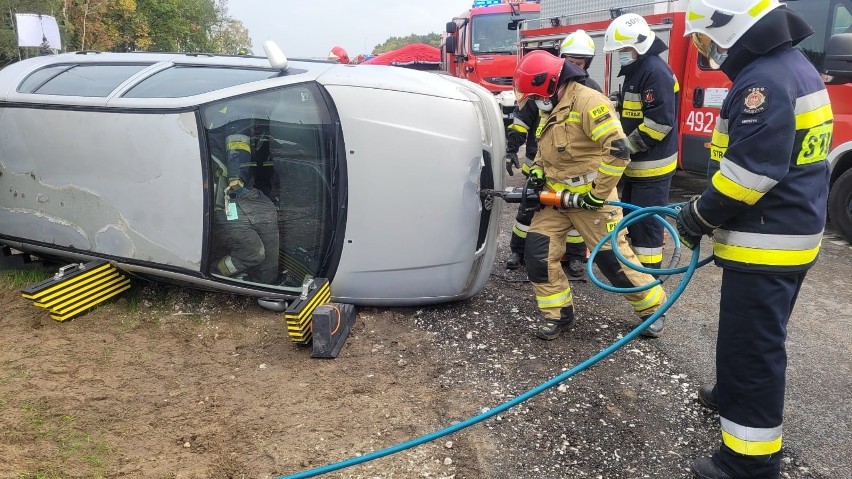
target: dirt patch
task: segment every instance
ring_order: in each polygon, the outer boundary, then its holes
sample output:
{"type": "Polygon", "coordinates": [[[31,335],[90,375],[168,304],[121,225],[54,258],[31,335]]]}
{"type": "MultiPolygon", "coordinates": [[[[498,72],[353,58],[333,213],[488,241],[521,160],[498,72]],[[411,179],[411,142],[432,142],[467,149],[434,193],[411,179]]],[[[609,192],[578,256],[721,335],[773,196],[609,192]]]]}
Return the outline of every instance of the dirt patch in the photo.
{"type": "MultiPolygon", "coordinates": [[[[272,477],[338,461],[395,444],[435,430],[447,409],[436,379],[440,371],[428,352],[432,333],[415,329],[399,311],[362,310],[337,360],[310,359],[310,351],[289,341],[282,317],[258,307],[251,299],[143,284],[135,285],[136,292],[72,321],[59,323],[8,288],[0,293],[5,310],[0,321],[0,451],[0,478],[130,477],[219,478],[272,477]]],[[[457,473],[455,462],[471,454],[462,441],[448,448],[445,442],[431,444],[328,477],[374,477],[377,471],[393,476],[415,470],[429,477],[447,477],[457,473]]]]}

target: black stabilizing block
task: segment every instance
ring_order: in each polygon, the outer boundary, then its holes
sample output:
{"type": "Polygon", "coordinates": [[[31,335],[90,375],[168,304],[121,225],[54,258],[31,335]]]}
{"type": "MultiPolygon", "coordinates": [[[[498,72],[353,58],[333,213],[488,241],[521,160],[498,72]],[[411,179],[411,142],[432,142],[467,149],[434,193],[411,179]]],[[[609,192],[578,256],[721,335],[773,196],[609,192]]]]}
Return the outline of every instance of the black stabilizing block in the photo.
{"type": "Polygon", "coordinates": [[[312,358],[336,358],[342,347],[356,318],[355,308],[352,304],[332,303],[327,303],[316,308],[313,313],[312,320],[312,358]]]}

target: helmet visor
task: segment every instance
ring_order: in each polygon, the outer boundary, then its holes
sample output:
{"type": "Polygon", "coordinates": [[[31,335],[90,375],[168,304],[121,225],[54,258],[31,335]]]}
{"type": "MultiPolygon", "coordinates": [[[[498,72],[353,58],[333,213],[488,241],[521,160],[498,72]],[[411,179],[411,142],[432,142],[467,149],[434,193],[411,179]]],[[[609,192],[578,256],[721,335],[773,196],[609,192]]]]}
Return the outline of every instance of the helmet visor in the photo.
{"type": "Polygon", "coordinates": [[[523,109],[530,96],[530,95],[522,92],[515,88],[514,87],[514,92],[516,101],[519,109],[523,109]]]}
{"type": "Polygon", "coordinates": [[[705,34],[696,32],[689,35],[693,43],[700,54],[709,59],[712,45],[712,40],[705,34]]]}

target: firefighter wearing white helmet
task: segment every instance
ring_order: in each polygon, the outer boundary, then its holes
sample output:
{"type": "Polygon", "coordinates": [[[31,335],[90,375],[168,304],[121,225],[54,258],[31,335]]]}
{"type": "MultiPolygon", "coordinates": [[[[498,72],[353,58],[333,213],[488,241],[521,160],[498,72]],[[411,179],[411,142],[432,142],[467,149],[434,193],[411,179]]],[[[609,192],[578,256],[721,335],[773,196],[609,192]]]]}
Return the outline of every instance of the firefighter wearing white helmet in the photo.
{"type": "MultiPolygon", "coordinates": [[[[611,22],[605,34],[604,51],[616,52],[621,66],[619,73],[624,78],[618,110],[631,152],[631,162],[625,172],[621,200],[643,207],[667,205],[671,181],[677,165],[678,150],[678,119],[679,85],[669,65],[659,55],[669,48],[654,33],[643,17],[632,13],[619,16],[611,22]]],[[[646,267],[661,268],[664,227],[657,221],[649,218],[628,227],[631,244],[639,259],[646,267]]]]}
{"type": "Polygon", "coordinates": [[[687,10],[686,35],[690,35],[696,47],[731,79],[732,84],[720,110],[711,143],[712,161],[708,186],[700,196],[683,207],[677,219],[678,232],[686,246],[694,245],[706,234],[713,234],[715,263],[723,269],[716,355],[716,385],[701,387],[698,398],[707,406],[718,408],[722,442],[714,456],[697,459],[692,466],[695,476],[702,479],[780,478],[786,358],[785,343],[789,318],[809,268],[816,262],[825,223],[829,170],[826,159],[832,136],[833,117],[829,97],[819,73],[795,46],[814,32],[801,17],[775,0],[690,0],[687,10]]]}

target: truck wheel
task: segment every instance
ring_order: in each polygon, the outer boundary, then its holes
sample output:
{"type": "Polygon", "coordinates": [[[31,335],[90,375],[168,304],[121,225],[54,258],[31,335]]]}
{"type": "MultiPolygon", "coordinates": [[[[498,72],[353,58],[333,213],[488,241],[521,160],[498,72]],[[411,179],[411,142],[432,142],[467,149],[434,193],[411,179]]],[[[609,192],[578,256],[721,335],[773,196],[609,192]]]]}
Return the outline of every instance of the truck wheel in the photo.
{"type": "Polygon", "coordinates": [[[834,183],[831,189],[828,200],[828,211],[830,219],[837,229],[840,234],[848,241],[852,243],[852,168],[842,174],[834,183]]]}

